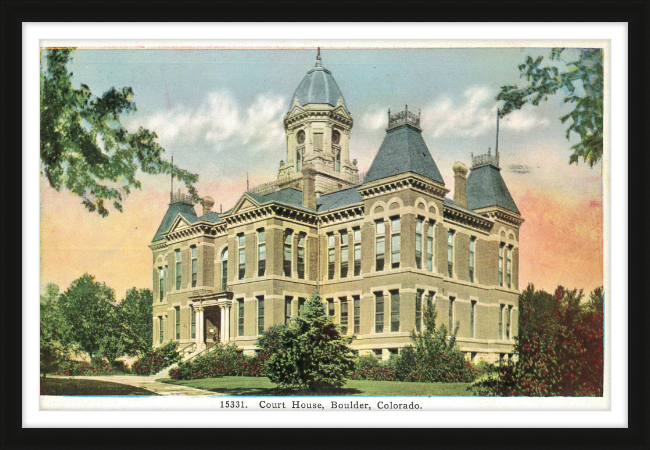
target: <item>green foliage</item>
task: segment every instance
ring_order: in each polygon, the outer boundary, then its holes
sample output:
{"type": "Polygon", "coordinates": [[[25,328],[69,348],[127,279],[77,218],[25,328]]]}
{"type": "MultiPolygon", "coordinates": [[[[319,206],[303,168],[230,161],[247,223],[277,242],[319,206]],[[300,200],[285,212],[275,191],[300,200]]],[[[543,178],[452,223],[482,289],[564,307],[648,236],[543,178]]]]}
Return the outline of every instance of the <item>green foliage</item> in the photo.
{"type": "Polygon", "coordinates": [[[389,366],[399,380],[425,382],[468,382],[473,380],[476,375],[471,363],[465,361],[465,357],[456,344],[456,337],[459,327],[458,321],[455,329],[448,338],[447,330],[444,324],[439,328],[435,327],[437,314],[434,304],[424,310],[423,318],[425,327],[419,332],[411,331],[411,339],[414,345],[404,347],[399,356],[393,356],[389,362],[389,366]]]}
{"type": "Polygon", "coordinates": [[[128,87],[117,89],[112,87],[100,97],[94,96],[87,85],[83,84],[77,89],[72,85],[72,73],[68,71],[67,65],[71,60],[72,48],[46,49],[46,67],[41,76],[41,88],[40,127],[42,172],[49,182],[51,187],[58,191],[64,188],[82,199],[83,205],[91,212],[96,212],[104,217],[110,214],[105,203],[112,202],[114,208],[121,212],[123,199],[129,195],[132,189],[141,189],[141,183],[136,177],[137,170],[149,174],[169,174],[183,182],[194,199],[199,200],[193,184],[198,181],[198,176],[172,165],[161,157],[165,150],[158,145],[156,133],[140,127],[135,133],[128,132],[121,122],[121,116],[136,111],[132,89],[128,87]]]}
{"type": "Polygon", "coordinates": [[[473,387],[476,395],[491,396],[603,396],[604,359],[603,352],[604,326],[603,308],[604,298],[602,287],[593,291],[588,302],[582,302],[583,294],[581,290],[566,290],[560,285],[553,296],[543,291],[534,291],[534,286],[530,285],[520,296],[520,331],[515,349],[517,360],[500,366],[497,374],[477,381],[473,387]],[[536,312],[533,305],[547,305],[547,311],[536,312]],[[549,318],[545,321],[539,318],[545,316],[549,318]]]}
{"type": "Polygon", "coordinates": [[[267,358],[263,355],[252,357],[246,356],[239,352],[234,342],[232,345],[226,345],[220,344],[188,361],[180,363],[177,368],[170,370],[170,377],[175,380],[184,379],[219,378],[225,376],[264,376],[264,364],[267,358]]]}
{"type": "Polygon", "coordinates": [[[159,372],[163,369],[182,359],[182,357],[178,352],[178,341],[171,341],[166,344],[150,351],[146,353],[137,361],[133,365],[133,372],[140,375],[146,375],[155,374],[159,372]]]}
{"type": "Polygon", "coordinates": [[[263,352],[270,356],[266,366],[267,375],[273,382],[282,386],[306,386],[311,391],[319,391],[343,386],[353,370],[354,358],[348,347],[354,336],[342,336],[339,329],[334,323],[332,317],[327,315],[326,307],[317,291],[307,301],[301,314],[293,319],[287,326],[273,327],[273,336],[265,335],[257,342],[263,352]]]}
{"type": "Polygon", "coordinates": [[[75,349],[71,335],[71,330],[58,304],[59,298],[59,289],[57,285],[49,283],[45,289],[45,294],[40,297],[40,370],[43,375],[54,372],[60,369],[64,363],[74,355],[75,349]]]}
{"type": "Polygon", "coordinates": [[[142,355],[151,349],[151,343],[153,339],[152,309],[153,297],[151,290],[147,289],[140,289],[132,288],[127,291],[125,297],[116,307],[117,321],[120,331],[120,340],[123,345],[123,353],[132,356],[138,356],[142,355]]]}
{"type": "Polygon", "coordinates": [[[581,157],[591,167],[601,160],[603,153],[603,112],[604,86],[603,55],[601,49],[581,49],[578,60],[566,62],[566,69],[559,64],[565,48],[553,48],[549,58],[553,65],[542,66],[543,57],[533,58],[528,56],[524,64],[519,65],[520,77],[526,79],[527,85],[521,88],[515,85],[502,86],[501,91],[496,98],[505,102],[500,112],[501,117],[521,108],[528,102],[535,106],[561,91],[565,94],[564,103],[570,103],[575,105],[572,111],[559,119],[564,123],[571,119],[565,135],[569,139],[572,131],[580,136],[580,142],[572,147],[573,153],[570,157],[570,163],[577,163],[581,157]]]}
{"type": "Polygon", "coordinates": [[[357,373],[363,371],[370,370],[376,368],[380,366],[379,360],[375,357],[371,355],[364,355],[357,357],[354,361],[354,372],[357,373]]]}
{"type": "Polygon", "coordinates": [[[118,335],[116,328],[115,294],[112,288],[96,281],[94,276],[87,273],[72,282],[67,290],[60,296],[59,303],[63,316],[70,327],[72,339],[92,358],[99,352],[103,342],[109,337],[118,335]]]}

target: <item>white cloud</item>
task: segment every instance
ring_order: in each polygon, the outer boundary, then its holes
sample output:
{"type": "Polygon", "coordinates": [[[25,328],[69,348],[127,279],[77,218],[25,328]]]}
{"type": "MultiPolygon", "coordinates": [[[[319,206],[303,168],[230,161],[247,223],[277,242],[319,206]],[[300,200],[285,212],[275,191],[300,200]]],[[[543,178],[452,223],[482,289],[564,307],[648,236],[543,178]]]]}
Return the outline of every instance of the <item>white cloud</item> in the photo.
{"type": "Polygon", "coordinates": [[[374,112],[365,112],[361,118],[361,126],[366,129],[371,130],[377,130],[386,127],[387,123],[387,113],[385,109],[381,110],[378,110],[374,112]]]}
{"type": "Polygon", "coordinates": [[[139,124],[156,132],[163,147],[169,147],[193,145],[199,147],[211,148],[217,151],[235,146],[247,146],[252,151],[283,147],[284,143],[284,132],[282,124],[284,109],[284,100],[281,96],[261,95],[246,109],[240,108],[235,100],[228,92],[220,91],[208,94],[205,101],[195,108],[181,106],[143,118],[133,118],[139,124]]]}
{"type": "MultiPolygon", "coordinates": [[[[447,96],[441,96],[437,98],[428,106],[422,109],[422,125],[424,130],[434,137],[452,136],[467,137],[475,137],[487,132],[494,132],[496,125],[496,111],[497,105],[494,99],[494,93],[484,86],[473,86],[466,90],[460,99],[455,100],[447,96]]],[[[535,127],[546,127],[549,123],[548,119],[539,117],[537,112],[532,108],[528,108],[510,114],[501,120],[500,126],[515,131],[525,131],[535,127]]]]}

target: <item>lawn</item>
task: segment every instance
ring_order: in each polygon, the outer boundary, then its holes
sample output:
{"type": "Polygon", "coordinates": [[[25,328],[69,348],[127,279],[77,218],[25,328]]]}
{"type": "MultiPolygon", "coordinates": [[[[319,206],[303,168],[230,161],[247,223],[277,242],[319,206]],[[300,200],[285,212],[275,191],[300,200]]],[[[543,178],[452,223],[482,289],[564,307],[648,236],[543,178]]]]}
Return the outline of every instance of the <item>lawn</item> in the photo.
{"type": "Polygon", "coordinates": [[[85,395],[89,396],[110,395],[118,396],[133,395],[159,395],[155,393],[141,388],[116,383],[96,380],[80,379],[50,378],[41,378],[40,387],[40,394],[52,396],[81,396],[85,395]]]}
{"type": "MultiPolygon", "coordinates": [[[[468,389],[470,383],[431,383],[384,381],[349,380],[344,387],[325,393],[320,393],[316,395],[352,395],[377,396],[471,396],[472,394],[468,389]]],[[[315,395],[307,390],[298,388],[279,388],[266,377],[234,377],[200,379],[196,380],[180,380],[160,379],[156,381],[186,386],[230,395],[257,396],[315,395]]]]}

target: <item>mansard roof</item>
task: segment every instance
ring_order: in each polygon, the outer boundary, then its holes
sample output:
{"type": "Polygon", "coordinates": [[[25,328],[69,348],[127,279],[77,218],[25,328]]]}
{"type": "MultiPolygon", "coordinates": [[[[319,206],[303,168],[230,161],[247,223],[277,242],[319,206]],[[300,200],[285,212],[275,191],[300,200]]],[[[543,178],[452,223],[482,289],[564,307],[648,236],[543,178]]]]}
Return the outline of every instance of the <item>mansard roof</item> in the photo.
{"type": "Polygon", "coordinates": [[[419,129],[408,124],[404,124],[387,130],[386,136],[370,167],[364,180],[363,184],[407,172],[412,172],[426,177],[443,185],[444,181],[435,162],[432,157],[419,129]]]}
{"type": "Polygon", "coordinates": [[[192,205],[182,202],[176,202],[170,204],[166,213],[152,241],[155,242],[162,239],[162,235],[168,231],[179,214],[191,224],[199,220],[192,205]]]}
{"type": "Polygon", "coordinates": [[[360,203],[364,200],[356,188],[359,186],[354,186],[349,188],[322,195],[317,197],[316,201],[318,212],[324,212],[360,203]]]}
{"type": "Polygon", "coordinates": [[[498,206],[520,215],[520,213],[501,175],[499,168],[491,164],[486,164],[471,170],[466,183],[466,193],[468,208],[472,210],[493,206],[498,206]]]}

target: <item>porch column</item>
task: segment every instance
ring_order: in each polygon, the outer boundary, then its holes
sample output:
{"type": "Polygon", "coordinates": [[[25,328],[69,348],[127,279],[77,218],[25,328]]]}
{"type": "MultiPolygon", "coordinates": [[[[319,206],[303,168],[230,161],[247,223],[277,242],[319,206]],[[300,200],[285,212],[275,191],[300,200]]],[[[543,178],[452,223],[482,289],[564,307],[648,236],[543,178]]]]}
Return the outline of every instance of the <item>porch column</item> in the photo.
{"type": "Polygon", "coordinates": [[[199,324],[200,324],[199,329],[199,346],[204,347],[205,347],[204,325],[204,312],[203,308],[201,308],[199,314],[199,319],[200,317],[199,324]]]}
{"type": "Polygon", "coordinates": [[[220,341],[221,343],[225,342],[225,307],[221,306],[219,306],[220,310],[220,341]]]}
{"type": "Polygon", "coordinates": [[[200,310],[196,307],[194,311],[195,317],[195,342],[198,348],[201,342],[200,325],[201,321],[200,316],[201,318],[200,310]]]}
{"type": "Polygon", "coordinates": [[[225,322],[226,320],[225,327],[225,341],[228,342],[230,341],[230,305],[226,305],[226,315],[225,322]]]}

